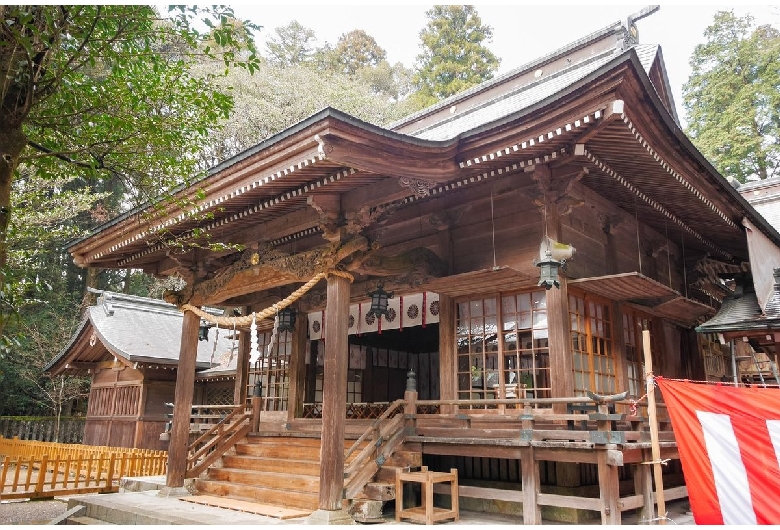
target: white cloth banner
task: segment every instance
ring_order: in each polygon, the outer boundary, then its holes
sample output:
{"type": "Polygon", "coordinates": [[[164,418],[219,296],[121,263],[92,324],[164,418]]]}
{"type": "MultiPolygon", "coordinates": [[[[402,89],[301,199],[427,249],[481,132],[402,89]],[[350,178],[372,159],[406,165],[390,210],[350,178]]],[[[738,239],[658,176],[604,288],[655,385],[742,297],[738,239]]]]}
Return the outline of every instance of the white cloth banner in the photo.
{"type": "MultiPolygon", "coordinates": [[[[366,314],[370,307],[370,302],[364,302],[350,305],[350,313],[348,333],[351,335],[406,328],[417,326],[422,326],[439,322],[439,295],[435,293],[425,292],[391,298],[388,302],[388,315],[381,315],[381,324],[375,316],[366,314]]],[[[324,311],[316,311],[309,314],[309,340],[317,340],[326,338],[328,332],[324,328],[324,311]]]]}

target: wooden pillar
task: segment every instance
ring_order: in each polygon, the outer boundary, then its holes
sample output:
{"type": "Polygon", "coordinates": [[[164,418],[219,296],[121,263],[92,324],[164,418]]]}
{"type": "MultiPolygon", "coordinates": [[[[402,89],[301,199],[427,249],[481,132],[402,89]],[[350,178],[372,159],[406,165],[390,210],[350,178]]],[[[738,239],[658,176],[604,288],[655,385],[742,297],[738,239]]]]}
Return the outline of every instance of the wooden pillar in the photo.
{"type": "Polygon", "coordinates": [[[523,525],[542,525],[541,508],[538,502],[538,498],[540,491],[540,479],[538,462],[535,461],[533,447],[528,447],[520,448],[521,458],[522,489],[523,507],[523,525]]]}
{"type": "Polygon", "coordinates": [[[190,417],[194,387],[200,318],[191,311],[185,311],[183,317],[179,359],[175,390],[174,413],[169,445],[166,482],[166,486],[170,488],[183,488],[186,469],[187,451],[189,440],[190,417]]]}
{"type": "MultiPolygon", "coordinates": [[[[240,330],[238,342],[236,380],[234,390],[234,405],[244,405],[247,401],[249,362],[249,358],[251,346],[249,332],[240,330]]],[[[250,307],[246,307],[242,313],[248,316],[250,307]]]]}
{"type": "MultiPolygon", "coordinates": [[[[634,465],[633,476],[635,494],[643,497],[643,505],[639,510],[639,523],[653,521],[655,518],[655,510],[653,492],[652,472],[650,466],[646,464],[639,463],[634,465]]],[[[648,462],[652,461],[652,456],[651,451],[646,450],[642,450],[642,462],[648,462]]]]}
{"type": "MultiPolygon", "coordinates": [[[[569,397],[574,395],[574,384],[567,282],[565,274],[559,272],[559,288],[553,287],[547,291],[548,340],[552,397],[569,397]]],[[[532,178],[537,183],[541,196],[535,201],[541,210],[543,232],[539,234],[540,242],[545,235],[561,243],[567,243],[562,234],[561,217],[570,210],[566,206],[572,185],[583,176],[585,172],[554,174],[549,166],[541,164],[534,167],[532,178]]],[[[556,412],[565,412],[565,404],[557,404],[553,406],[556,412]]]]}
{"type": "MultiPolygon", "coordinates": [[[[561,271],[559,275],[559,288],[553,287],[547,291],[546,296],[548,323],[548,340],[551,377],[551,397],[569,397],[574,395],[573,367],[571,345],[570,319],[568,301],[567,279],[561,271]]],[[[549,237],[557,241],[562,242],[560,235],[560,221],[556,202],[548,202],[546,215],[547,221],[547,233],[549,237]]],[[[565,404],[556,404],[555,411],[561,413],[565,412],[565,404]]]]}
{"type": "Polygon", "coordinates": [[[288,396],[288,420],[293,420],[294,418],[301,417],[303,412],[304,392],[306,372],[306,346],[308,335],[308,321],[306,315],[298,312],[298,316],[292,338],[289,373],[290,381],[288,396]]]}
{"type": "Polygon", "coordinates": [[[323,407],[319,510],[337,511],[342,509],[342,494],[344,483],[344,444],[348,359],[348,327],[350,292],[350,281],[345,278],[334,276],[327,279],[327,302],[325,324],[326,333],[325,346],[323,386],[323,407]]]}
{"type": "Polygon", "coordinates": [[[612,353],[615,363],[616,389],[616,394],[629,389],[628,374],[628,367],[626,357],[626,348],[624,331],[622,307],[619,302],[614,302],[611,307],[611,331],[612,353]]]}
{"type": "Polygon", "coordinates": [[[619,477],[617,467],[608,463],[608,459],[607,450],[597,450],[597,457],[598,477],[600,498],[602,503],[601,516],[602,525],[621,525],[621,514],[619,506],[619,477]]]}
{"type": "MultiPolygon", "coordinates": [[[[441,400],[452,400],[457,399],[457,353],[455,333],[455,304],[451,297],[440,294],[439,299],[440,312],[439,329],[439,357],[440,385],[439,394],[441,400]]],[[[453,414],[457,412],[456,406],[442,406],[441,412],[445,414],[453,414]]]]}

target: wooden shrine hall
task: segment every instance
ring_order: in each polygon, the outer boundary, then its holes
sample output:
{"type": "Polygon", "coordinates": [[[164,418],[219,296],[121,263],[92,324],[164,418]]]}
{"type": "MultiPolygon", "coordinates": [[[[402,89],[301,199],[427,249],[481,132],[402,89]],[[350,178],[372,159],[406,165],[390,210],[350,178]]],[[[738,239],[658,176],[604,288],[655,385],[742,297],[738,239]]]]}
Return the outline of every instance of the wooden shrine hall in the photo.
{"type": "MultiPolygon", "coordinates": [[[[715,314],[727,292],[720,275],[752,270],[746,225],[777,248],[780,235],[720,176],[683,133],[675,113],[660,47],[639,43],[636,23],[650,9],[575,41],[565,47],[383,128],[329,107],[220,164],[180,195],[196,205],[185,210],[172,203],[162,214],[150,206],[125,213],[68,248],[81,267],[142,269],[151,275],[182,277],[186,287],[165,297],[184,311],[169,454],[167,493],[180,491],[191,478],[197,494],[300,509],[316,523],[374,519],[398,497],[395,472],[455,473],[460,507],[516,513],[526,525],[548,520],[579,522],[594,516],[609,524],[620,524],[622,511],[639,510],[644,521],[654,518],[651,448],[646,411],[642,331],[650,330],[653,372],[668,377],[705,379],[703,339],[694,329],[715,314]],[[199,326],[202,321],[240,331],[235,410],[210,431],[193,440],[189,430],[199,326]],[[168,239],[200,241],[196,233],[241,250],[209,250],[204,243],[177,251],[168,239]],[[223,307],[224,315],[216,318],[202,307],[223,307]]],[[[665,422],[659,436],[667,499],[686,496],[673,434],[665,422]]],[[[449,483],[431,483],[438,509],[452,514],[449,483]]]]}

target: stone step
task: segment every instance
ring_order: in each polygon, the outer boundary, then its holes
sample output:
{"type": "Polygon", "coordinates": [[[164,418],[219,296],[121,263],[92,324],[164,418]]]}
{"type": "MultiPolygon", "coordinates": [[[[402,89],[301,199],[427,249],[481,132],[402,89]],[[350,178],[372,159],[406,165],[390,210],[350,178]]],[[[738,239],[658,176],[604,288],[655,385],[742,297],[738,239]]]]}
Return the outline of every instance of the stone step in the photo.
{"type": "Polygon", "coordinates": [[[67,524],[70,525],[114,525],[114,523],[107,522],[102,520],[86,516],[75,516],[67,519],[67,524]]]}

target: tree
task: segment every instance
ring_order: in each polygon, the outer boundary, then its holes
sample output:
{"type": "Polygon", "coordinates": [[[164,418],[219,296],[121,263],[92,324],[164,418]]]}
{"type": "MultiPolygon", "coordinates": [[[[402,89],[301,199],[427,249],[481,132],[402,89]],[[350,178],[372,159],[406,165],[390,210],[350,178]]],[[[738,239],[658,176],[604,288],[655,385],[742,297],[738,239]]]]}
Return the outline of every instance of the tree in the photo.
{"type": "Polygon", "coordinates": [[[76,175],[86,183],[103,178],[117,180],[137,203],[150,200],[196,176],[197,155],[219,118],[228,115],[233,102],[227,90],[219,90],[215,82],[225,69],[195,76],[189,71],[193,63],[204,59],[219,60],[221,66],[254,69],[258,63],[250,34],[257,26],[235,20],[230,8],[177,8],[164,20],[151,5],[95,5],[73,6],[39,5],[0,7],[0,242],[0,293],[12,292],[15,286],[8,280],[9,228],[12,217],[12,187],[22,165],[39,178],[54,180],[76,175]],[[209,29],[205,33],[195,29],[202,22],[209,29]]]}
{"type": "Polygon", "coordinates": [[[428,24],[420,33],[422,53],[418,55],[415,82],[419,89],[416,95],[426,106],[491,78],[501,62],[483,43],[492,40],[492,27],[483,24],[473,5],[438,5],[426,12],[428,24]]]}
{"type": "Polygon", "coordinates": [[[220,127],[212,133],[210,147],[202,152],[201,166],[209,167],[252,146],[308,117],[327,106],[331,106],[374,124],[385,124],[401,118],[413,110],[406,101],[393,102],[386,96],[379,94],[367,83],[360,79],[331,71],[300,66],[281,68],[263,64],[252,76],[242,70],[235,70],[221,82],[233,86],[234,110],[225,121],[230,127],[220,127]]]}
{"type": "Polygon", "coordinates": [[[690,60],[692,71],[691,76],[683,88],[684,106],[687,112],[688,126],[687,132],[697,147],[725,177],[732,177],[742,182],[752,178],[765,179],[780,175],[780,31],[768,25],[755,27],[752,16],[736,17],[733,12],[720,11],[716,14],[712,24],[705,32],[706,43],[697,45],[690,60]]]}
{"type": "Polygon", "coordinates": [[[337,42],[335,47],[332,51],[336,68],[346,75],[354,75],[358,70],[368,67],[375,67],[385,60],[387,55],[385,50],[379,46],[375,39],[363,30],[356,29],[342,35],[337,42]]]}
{"type": "Polygon", "coordinates": [[[285,26],[274,29],[276,35],[270,38],[266,45],[268,55],[267,59],[273,65],[279,67],[286,67],[296,65],[305,65],[312,62],[315,52],[314,44],[316,39],[315,32],[303,26],[298,21],[294,20],[285,26]]]}

